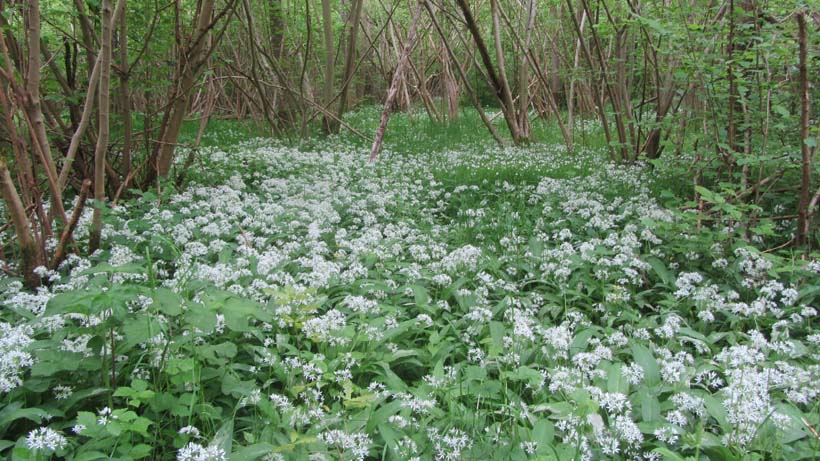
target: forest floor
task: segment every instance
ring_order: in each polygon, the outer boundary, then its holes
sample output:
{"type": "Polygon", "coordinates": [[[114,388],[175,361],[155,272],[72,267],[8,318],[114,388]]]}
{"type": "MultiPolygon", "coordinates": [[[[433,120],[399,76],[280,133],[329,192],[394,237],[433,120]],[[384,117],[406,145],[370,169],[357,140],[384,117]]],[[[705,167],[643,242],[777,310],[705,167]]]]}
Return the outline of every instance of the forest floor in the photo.
{"type": "Polygon", "coordinates": [[[367,164],[367,148],[344,137],[293,145],[225,130],[209,135],[180,191],[148,192],[111,210],[106,218],[105,249],[88,258],[71,256],[57,272],[42,274],[48,285],[33,295],[12,278],[0,278],[2,321],[0,384],[5,400],[0,411],[0,449],[14,459],[129,459],[584,460],[814,459],[819,450],[820,336],[816,331],[820,265],[760,250],[731,231],[710,228],[682,209],[673,187],[684,182],[661,168],[608,163],[592,126],[588,143],[569,156],[561,143],[502,149],[453,127],[440,146],[430,144],[438,135],[421,125],[398,125],[377,164],[367,164]]]}

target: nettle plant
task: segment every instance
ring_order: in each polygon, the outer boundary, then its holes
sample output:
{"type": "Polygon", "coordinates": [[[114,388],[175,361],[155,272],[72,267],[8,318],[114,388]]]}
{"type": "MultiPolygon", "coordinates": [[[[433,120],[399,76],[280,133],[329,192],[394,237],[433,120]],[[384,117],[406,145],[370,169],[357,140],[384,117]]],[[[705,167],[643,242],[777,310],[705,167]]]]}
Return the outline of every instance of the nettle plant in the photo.
{"type": "Polygon", "coordinates": [[[149,193],[111,210],[102,234],[107,248],[87,259],[70,256],[57,271],[41,271],[45,286],[35,293],[23,291],[19,281],[3,278],[0,389],[6,402],[0,411],[1,451],[11,459],[173,459],[182,460],[421,459],[591,460],[811,459],[818,450],[819,335],[814,332],[820,265],[760,251],[733,233],[692,225],[686,214],[659,205],[653,192],[659,188],[640,166],[619,166],[600,161],[602,152],[586,149],[570,159],[560,147],[462,149],[408,156],[387,152],[385,161],[367,167],[360,150],[337,139],[298,149],[259,139],[227,150],[203,148],[204,168],[193,173],[184,190],[157,196],[149,193]]]}

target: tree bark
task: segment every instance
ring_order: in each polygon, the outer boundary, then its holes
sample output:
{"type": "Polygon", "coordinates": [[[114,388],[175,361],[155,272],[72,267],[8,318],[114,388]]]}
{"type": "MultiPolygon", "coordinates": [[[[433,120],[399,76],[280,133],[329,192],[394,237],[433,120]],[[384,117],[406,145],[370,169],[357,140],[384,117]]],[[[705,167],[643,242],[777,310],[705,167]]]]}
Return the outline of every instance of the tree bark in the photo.
{"type": "Polygon", "coordinates": [[[500,146],[505,146],[505,142],[494,127],[481,106],[480,102],[476,93],[470,84],[467,76],[458,61],[444,33],[437,20],[430,4],[429,0],[423,0],[423,4],[429,15],[432,23],[442,40],[443,45],[455,67],[459,76],[477,111],[481,119],[493,137],[500,146]]]}
{"type": "Polygon", "coordinates": [[[106,156],[110,133],[109,129],[110,97],[110,81],[112,50],[112,0],[102,0],[101,9],[102,21],[99,97],[98,107],[99,119],[98,133],[94,156],[94,178],[93,182],[95,199],[89,243],[89,250],[91,254],[100,247],[102,227],[102,204],[105,199],[105,178],[106,156]]]}
{"type": "MultiPolygon", "coordinates": [[[[35,149],[42,158],[42,162],[47,176],[56,183],[57,173],[47,135],[40,97],[40,83],[41,79],[40,62],[41,48],[39,0],[30,0],[27,11],[26,30],[29,51],[27,72],[25,84],[25,92],[23,104],[31,127],[32,142],[37,145],[35,149]]],[[[65,224],[65,213],[63,208],[61,190],[55,186],[50,188],[52,204],[56,212],[56,217],[65,224]]]]}
{"type": "MultiPolygon", "coordinates": [[[[457,0],[457,4],[461,10],[483,64],[487,73],[490,84],[493,88],[496,97],[501,107],[506,122],[514,143],[519,144],[526,141],[521,135],[515,114],[515,108],[508,88],[505,84],[506,78],[501,79],[496,71],[486,45],[482,37],[478,26],[471,12],[470,7],[467,3],[467,0],[457,0]]],[[[494,30],[500,29],[495,25],[498,21],[498,14],[496,0],[491,0],[491,4],[493,16],[494,30]]]]}
{"type": "Polygon", "coordinates": [[[409,60],[409,56],[416,43],[416,37],[419,19],[422,6],[421,0],[419,0],[414,11],[411,25],[406,38],[406,42],[399,58],[390,87],[389,87],[380,121],[372,147],[369,161],[373,163],[376,159],[380,150],[385,130],[396,101],[396,97],[398,93],[399,86],[403,78],[409,60]]]}
{"type": "Polygon", "coordinates": [[[42,258],[39,249],[28,225],[28,221],[24,207],[17,192],[6,164],[1,158],[0,161],[0,193],[5,202],[20,245],[21,257],[21,263],[20,270],[26,286],[32,289],[40,285],[40,278],[32,271],[41,264],[42,258]]]}
{"type": "Polygon", "coordinates": [[[807,245],[810,233],[810,196],[812,165],[812,153],[810,147],[807,143],[809,136],[809,124],[811,115],[808,68],[808,44],[805,11],[801,11],[796,15],[798,26],[799,65],[799,75],[801,110],[800,138],[802,158],[800,192],[798,210],[797,230],[795,242],[797,246],[807,245]]]}
{"type": "MultiPolygon", "coordinates": [[[[349,89],[353,75],[356,58],[358,31],[360,27],[361,17],[361,12],[364,0],[354,0],[352,7],[351,23],[347,46],[343,79],[339,104],[338,118],[342,119],[349,105],[348,97],[349,93],[349,89]]],[[[334,132],[338,131],[339,128],[338,124],[334,124],[334,132]]]]}
{"type": "MultiPolygon", "coordinates": [[[[131,100],[129,84],[130,76],[130,69],[128,55],[128,40],[127,15],[123,14],[118,20],[116,10],[113,19],[115,21],[119,20],[120,27],[119,32],[119,60],[121,69],[119,90],[120,108],[123,126],[122,169],[122,175],[127,178],[132,168],[131,148],[132,140],[131,100]]],[[[126,8],[126,0],[122,0],[123,5],[123,9],[126,8]]]]}
{"type": "MultiPolygon", "coordinates": [[[[195,18],[196,26],[190,38],[179,52],[183,61],[179,66],[174,79],[174,86],[170,95],[170,102],[161,126],[161,135],[153,154],[156,163],[154,172],[162,178],[167,178],[173,163],[173,156],[177,142],[188,107],[192,90],[203,70],[209,57],[220,40],[225,30],[225,24],[221,27],[217,39],[209,40],[210,31],[217,25],[220,20],[234,13],[235,2],[231,1],[215,16],[214,9],[215,0],[203,0],[195,18]]],[[[155,179],[149,176],[149,180],[155,179]]]]}
{"type": "MultiPolygon", "coordinates": [[[[334,54],[335,48],[333,34],[332,17],[331,0],[322,0],[322,17],[324,38],[325,56],[324,71],[323,100],[326,107],[329,107],[334,96],[334,76],[335,58],[334,54]]],[[[331,132],[334,124],[333,120],[326,116],[323,119],[323,127],[326,133],[331,132]]]]}

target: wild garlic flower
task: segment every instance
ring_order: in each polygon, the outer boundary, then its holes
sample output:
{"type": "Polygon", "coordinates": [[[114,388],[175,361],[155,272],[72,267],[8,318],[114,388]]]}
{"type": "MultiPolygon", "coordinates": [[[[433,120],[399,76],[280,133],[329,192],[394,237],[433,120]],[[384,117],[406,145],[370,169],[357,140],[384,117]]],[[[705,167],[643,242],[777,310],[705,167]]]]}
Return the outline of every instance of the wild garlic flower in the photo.
{"type": "Polygon", "coordinates": [[[29,449],[37,451],[37,450],[50,451],[52,452],[61,450],[68,445],[68,439],[59,432],[54,430],[49,427],[40,427],[29,432],[26,438],[26,444],[29,449]]]}
{"type": "Polygon", "coordinates": [[[214,445],[204,446],[194,442],[189,442],[186,446],[177,451],[177,461],[227,461],[228,457],[223,449],[214,445]]]}

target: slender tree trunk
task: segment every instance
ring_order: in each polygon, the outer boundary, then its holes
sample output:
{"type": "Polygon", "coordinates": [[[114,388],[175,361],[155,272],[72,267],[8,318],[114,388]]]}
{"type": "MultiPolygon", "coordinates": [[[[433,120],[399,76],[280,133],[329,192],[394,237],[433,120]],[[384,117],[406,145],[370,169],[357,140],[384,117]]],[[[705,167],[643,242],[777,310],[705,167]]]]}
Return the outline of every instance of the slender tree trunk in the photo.
{"type": "MultiPolygon", "coordinates": [[[[26,24],[29,56],[26,80],[26,92],[24,104],[28,119],[31,125],[32,142],[36,144],[38,153],[42,156],[43,166],[49,178],[56,179],[57,174],[46,130],[40,98],[40,83],[41,79],[40,62],[41,48],[39,0],[29,0],[26,24]]],[[[65,223],[65,215],[62,203],[61,191],[57,188],[51,190],[52,204],[57,212],[56,217],[65,223]]]]}
{"type": "Polygon", "coordinates": [[[85,2],[82,0],[73,0],[74,5],[80,25],[82,44],[85,49],[87,66],[89,75],[90,75],[93,64],[96,60],[94,50],[98,49],[97,38],[94,29],[88,16],[85,10],[85,2]]]}
{"type": "MultiPolygon", "coordinates": [[[[323,96],[323,102],[328,108],[334,96],[334,88],[335,58],[334,54],[335,48],[333,33],[332,18],[331,0],[322,0],[322,16],[324,39],[325,54],[323,96]]],[[[323,125],[325,132],[331,132],[335,122],[330,118],[326,116],[323,119],[323,125]]]]}
{"type": "MultiPolygon", "coordinates": [[[[87,91],[82,111],[79,122],[71,139],[59,176],[58,182],[61,192],[66,187],[75,157],[79,149],[80,143],[88,128],[93,111],[93,106],[99,81],[101,69],[101,56],[98,55],[92,69],[87,91]]],[[[118,0],[113,14],[112,21],[116,22],[120,17],[125,22],[125,17],[124,12],[126,4],[126,0],[118,0]]]]}
{"type": "MultiPolygon", "coordinates": [[[[215,0],[202,0],[195,19],[196,26],[190,38],[179,51],[183,60],[179,67],[174,78],[174,85],[170,97],[171,101],[170,106],[167,110],[162,123],[160,140],[152,156],[156,161],[155,173],[163,178],[168,178],[173,162],[173,156],[189,103],[192,89],[207,64],[208,58],[221,39],[230,16],[235,12],[235,1],[230,1],[218,14],[214,15],[214,8],[215,0]],[[210,39],[210,32],[221,20],[226,21],[221,27],[215,39],[210,39]]],[[[149,181],[154,180],[153,176],[149,175],[149,181]]]]}
{"type": "Polygon", "coordinates": [[[91,74],[83,109],[79,123],[72,137],[63,163],[58,182],[60,188],[63,190],[67,184],[70,172],[81,141],[89,125],[93,109],[93,104],[100,76],[100,72],[101,66],[100,62],[101,56],[98,57],[91,74]]]}
{"type": "Polygon", "coordinates": [[[810,100],[810,89],[808,71],[808,44],[805,11],[797,13],[799,54],[799,74],[801,109],[800,141],[802,157],[800,190],[796,238],[795,242],[797,246],[807,245],[810,232],[810,196],[812,165],[812,153],[810,147],[807,143],[809,136],[809,126],[811,113],[810,100]]]}
{"type": "Polygon", "coordinates": [[[500,84],[501,95],[503,99],[503,106],[509,114],[514,119],[515,131],[513,134],[513,138],[516,143],[527,142],[527,137],[521,128],[521,124],[515,113],[515,104],[506,74],[506,62],[501,34],[501,29],[499,7],[498,0],[490,0],[491,8],[493,37],[500,84]]]}
{"type": "Polygon", "coordinates": [[[100,75],[98,113],[99,111],[99,121],[98,134],[94,157],[94,197],[95,201],[89,243],[89,251],[92,253],[100,247],[102,224],[102,204],[105,199],[105,171],[109,137],[110,85],[111,62],[112,56],[112,0],[102,0],[101,10],[102,20],[100,75]]]}
{"type": "MultiPolygon", "coordinates": [[[[348,107],[349,103],[348,97],[349,93],[349,89],[353,75],[356,58],[358,31],[360,27],[361,19],[361,13],[364,0],[355,0],[352,6],[350,30],[348,39],[341,93],[339,103],[338,118],[342,119],[348,107]]],[[[334,132],[339,130],[339,124],[334,124],[334,132]]]]}
{"type": "Polygon", "coordinates": [[[531,126],[529,118],[530,95],[529,86],[529,69],[528,54],[532,40],[532,32],[535,20],[535,0],[528,0],[526,14],[523,15],[524,19],[521,23],[525,33],[523,47],[518,64],[518,85],[517,83],[519,101],[518,114],[519,126],[524,137],[530,138],[531,126]]]}
{"type": "MultiPolygon", "coordinates": [[[[126,177],[130,174],[132,167],[131,149],[132,139],[131,100],[129,85],[130,73],[128,54],[127,15],[123,14],[119,20],[120,27],[119,32],[119,59],[122,72],[120,76],[119,96],[121,116],[123,124],[122,171],[123,176],[126,177]]],[[[123,8],[126,8],[126,0],[123,0],[123,8]]],[[[115,21],[117,20],[115,11],[115,21]]]]}
{"type": "Polygon", "coordinates": [[[570,79],[569,93],[567,98],[568,116],[568,124],[571,135],[574,133],[575,101],[575,92],[577,75],[575,75],[580,66],[580,62],[582,43],[583,34],[586,22],[586,10],[581,10],[581,17],[575,49],[573,65],[573,74],[570,79]]]}
{"type": "Polygon", "coordinates": [[[272,54],[276,59],[280,59],[283,53],[284,39],[284,24],[283,17],[282,0],[271,0],[270,3],[269,17],[270,33],[270,41],[272,54]]]}

